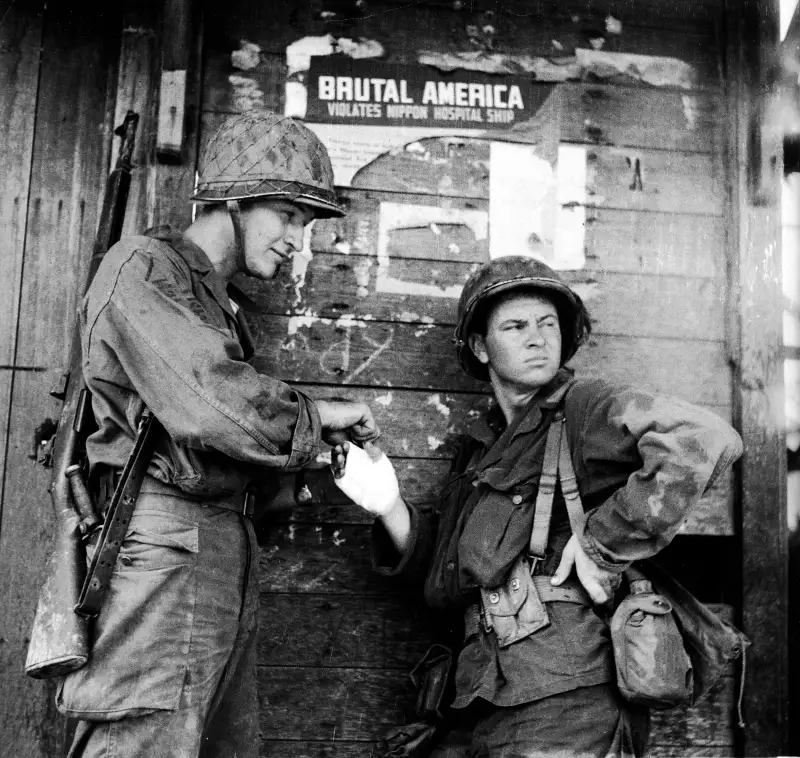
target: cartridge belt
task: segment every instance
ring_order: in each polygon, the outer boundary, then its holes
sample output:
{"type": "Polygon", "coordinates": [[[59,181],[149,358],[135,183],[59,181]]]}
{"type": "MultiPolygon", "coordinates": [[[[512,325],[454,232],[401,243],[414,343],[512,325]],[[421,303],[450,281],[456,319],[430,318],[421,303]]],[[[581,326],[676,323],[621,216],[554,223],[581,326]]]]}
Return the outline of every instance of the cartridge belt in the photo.
{"type": "Polygon", "coordinates": [[[187,493],[177,487],[162,482],[147,474],[141,486],[141,494],[153,494],[164,495],[179,498],[186,501],[195,502],[198,506],[213,507],[218,507],[252,518],[255,511],[255,497],[253,493],[246,492],[220,497],[210,496],[206,498],[201,498],[187,493]]]}
{"type": "MultiPolygon", "coordinates": [[[[545,603],[564,602],[588,606],[592,605],[591,599],[585,589],[577,580],[569,579],[559,586],[551,585],[551,576],[538,575],[533,577],[533,581],[541,601],[545,603]]],[[[487,631],[482,619],[481,602],[479,601],[466,608],[464,619],[465,626],[464,633],[465,639],[472,635],[477,634],[481,628],[487,631]]]]}

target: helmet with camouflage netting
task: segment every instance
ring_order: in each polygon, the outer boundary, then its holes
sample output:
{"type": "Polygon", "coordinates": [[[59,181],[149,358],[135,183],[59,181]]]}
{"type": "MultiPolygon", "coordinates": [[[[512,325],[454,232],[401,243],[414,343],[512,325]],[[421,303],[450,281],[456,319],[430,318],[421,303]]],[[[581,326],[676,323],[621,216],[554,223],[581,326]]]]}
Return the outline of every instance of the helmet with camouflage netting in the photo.
{"type": "Polygon", "coordinates": [[[254,110],[228,117],[207,143],[201,159],[198,185],[191,201],[205,203],[280,198],[311,207],[318,218],[344,215],[344,211],[338,203],[334,189],[332,167],[327,151],[317,136],[302,122],[265,110],[254,110]]]}
{"type": "Polygon", "coordinates": [[[481,330],[493,302],[498,295],[515,290],[539,291],[552,300],[557,309],[562,340],[561,364],[567,363],[591,332],[591,322],[587,311],[580,297],[559,276],[555,271],[541,261],[525,256],[504,256],[481,265],[466,282],[459,300],[454,340],[459,361],[466,373],[480,380],[489,381],[488,368],[478,360],[468,343],[468,338],[471,333],[481,330]]]}

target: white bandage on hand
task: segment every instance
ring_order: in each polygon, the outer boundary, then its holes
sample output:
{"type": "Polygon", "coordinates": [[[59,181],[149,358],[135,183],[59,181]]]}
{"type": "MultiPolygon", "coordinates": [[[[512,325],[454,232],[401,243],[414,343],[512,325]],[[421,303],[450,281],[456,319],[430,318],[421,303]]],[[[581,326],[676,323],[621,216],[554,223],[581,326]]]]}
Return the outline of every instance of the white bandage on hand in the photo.
{"type": "Polygon", "coordinates": [[[337,486],[355,503],[369,512],[379,516],[387,515],[394,507],[399,497],[399,488],[394,468],[388,458],[382,451],[379,458],[375,461],[360,447],[350,443],[343,476],[335,479],[337,486]]]}

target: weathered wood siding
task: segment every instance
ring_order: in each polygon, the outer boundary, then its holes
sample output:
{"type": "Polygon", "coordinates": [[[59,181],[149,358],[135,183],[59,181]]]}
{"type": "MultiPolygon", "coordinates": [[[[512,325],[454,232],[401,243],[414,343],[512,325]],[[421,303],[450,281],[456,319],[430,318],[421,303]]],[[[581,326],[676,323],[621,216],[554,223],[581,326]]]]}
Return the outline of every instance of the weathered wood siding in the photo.
{"type": "MultiPolygon", "coordinates": [[[[547,103],[561,142],[589,146],[591,194],[603,200],[587,212],[586,266],[565,276],[594,294],[589,303],[597,329],[573,362],[579,374],[597,373],[685,397],[731,419],[732,377],[728,344],[728,276],[724,222],[726,176],[723,155],[725,109],[713,3],[628,3],[620,36],[607,35],[605,50],[676,58],[691,65],[694,77],[687,88],[649,86],[631,75],[558,82],[547,103]]],[[[310,241],[315,257],[301,277],[284,276],[270,287],[248,287],[268,312],[252,322],[261,370],[300,385],[314,397],[358,397],[369,401],[384,432],[383,443],[398,469],[404,494],[419,501],[433,502],[453,451],[452,439],[470,415],[488,404],[487,387],[458,371],[451,340],[456,297],[428,297],[426,286],[460,287],[476,263],[487,259],[487,250],[468,244],[447,245],[433,235],[410,234],[391,245],[391,275],[409,285],[402,295],[377,290],[379,205],[386,202],[488,210],[489,196],[481,191],[441,196],[424,179],[396,170],[371,178],[381,190],[350,188],[340,192],[350,211],[346,219],[315,223],[310,241]]],[[[387,728],[409,719],[414,699],[406,675],[429,642],[432,619],[419,602],[371,574],[368,561],[369,519],[343,499],[322,472],[307,477],[316,504],[279,514],[262,527],[262,639],[261,643],[262,755],[285,758],[370,757],[387,728]]],[[[231,65],[231,54],[245,40],[261,47],[258,65],[245,72],[252,102],[282,111],[286,76],[285,48],[303,36],[327,34],[380,41],[390,63],[417,63],[420,51],[456,52],[471,50],[465,26],[481,16],[454,12],[446,2],[415,7],[372,3],[365,18],[325,24],[298,3],[275,3],[268,14],[253,0],[234,0],[223,7],[206,4],[201,136],[207,136],[227,115],[248,106],[228,77],[244,75],[231,65]]],[[[699,707],[655,717],[651,755],[730,755],[734,749],[733,678],[728,678],[699,707]]],[[[589,29],[605,21],[604,7],[590,18],[583,4],[536,4],[540,14],[496,15],[491,19],[498,32],[494,53],[552,56],[554,39],[565,48],[588,46],[589,29]]],[[[714,535],[724,542],[733,534],[731,479],[715,489],[686,524],[685,534],[714,535]]]]}
{"type": "Polygon", "coordinates": [[[58,418],[60,404],[49,395],[66,365],[80,284],[88,267],[107,168],[111,129],[106,110],[107,88],[117,49],[110,17],[64,5],[33,2],[0,6],[0,174],[2,178],[0,221],[3,239],[0,269],[0,393],[0,471],[3,467],[0,533],[0,692],[0,754],[11,756],[58,756],[63,722],[53,707],[54,682],[42,683],[26,678],[23,672],[29,630],[52,537],[53,511],[47,490],[50,473],[35,463],[34,429],[47,418],[58,418]]]}

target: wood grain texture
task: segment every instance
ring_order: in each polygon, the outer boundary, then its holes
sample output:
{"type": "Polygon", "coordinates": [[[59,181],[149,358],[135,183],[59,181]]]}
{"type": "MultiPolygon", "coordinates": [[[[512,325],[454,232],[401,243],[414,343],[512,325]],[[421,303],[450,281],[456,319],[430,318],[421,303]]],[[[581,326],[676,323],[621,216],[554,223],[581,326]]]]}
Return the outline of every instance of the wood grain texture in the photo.
{"type": "Polygon", "coordinates": [[[259,757],[264,758],[338,758],[344,754],[350,758],[376,758],[380,755],[378,745],[372,742],[358,742],[342,740],[309,742],[305,741],[264,739],[262,735],[259,747],[259,757]]]}
{"type": "MultiPolygon", "coordinates": [[[[301,38],[331,33],[336,37],[365,38],[379,42],[385,50],[385,60],[394,63],[416,63],[420,50],[448,53],[479,49],[482,41],[472,42],[466,26],[481,23],[480,14],[458,13],[448,9],[422,6],[395,8],[390,12],[381,12],[382,3],[371,6],[371,12],[360,19],[351,15],[347,22],[337,21],[327,24],[314,15],[313,9],[286,3],[275,6],[269,14],[260,13],[254,5],[246,0],[236,0],[223,7],[210,5],[208,70],[220,69],[212,80],[223,82],[231,70],[229,54],[245,39],[256,44],[267,54],[283,54],[287,46],[301,38]]],[[[576,48],[591,48],[591,40],[604,26],[605,17],[590,17],[583,6],[575,22],[569,16],[539,15],[527,5],[524,11],[512,14],[498,13],[491,20],[497,34],[492,35],[492,52],[502,55],[524,55],[568,60],[576,48]]],[[[700,33],[664,34],[661,29],[640,26],[635,16],[625,23],[624,33],[620,35],[605,34],[604,51],[676,58],[689,63],[695,70],[695,87],[714,88],[719,87],[719,73],[716,61],[713,27],[708,26],[700,33]]],[[[258,82],[265,79],[257,67],[246,72],[258,82]]],[[[614,81],[633,82],[630,77],[617,77],[614,81]]]]}
{"type": "MultiPolygon", "coordinates": [[[[0,258],[0,345],[0,365],[8,366],[14,362],[19,311],[19,296],[23,264],[26,226],[28,210],[35,113],[38,90],[39,57],[42,34],[42,13],[44,3],[30,3],[27,12],[15,7],[8,8],[0,25],[0,174],[3,178],[3,190],[0,196],[0,224],[4,237],[3,254],[0,258]]],[[[7,404],[0,406],[5,416],[7,404]]],[[[4,451],[0,447],[0,458],[4,451]]]]}
{"type": "MultiPolygon", "coordinates": [[[[378,741],[384,737],[388,729],[412,720],[413,693],[407,678],[394,671],[350,668],[278,667],[260,667],[261,727],[263,737],[268,740],[327,741],[339,740],[378,741]],[[314,719],[308,719],[309,712],[314,714],[314,719]]],[[[720,747],[733,745],[730,705],[733,683],[732,679],[722,679],[706,699],[693,708],[658,714],[654,717],[651,740],[654,745],[677,747],[688,745],[720,747]]]]}
{"type": "MultiPolygon", "coordinates": [[[[4,480],[5,469],[6,465],[6,443],[9,426],[9,420],[11,401],[11,392],[14,373],[12,369],[0,369],[0,483],[4,480]]],[[[0,526],[1,522],[2,511],[0,508],[0,526]]]]}
{"type": "Polygon", "coordinates": [[[591,213],[586,234],[587,268],[623,272],[710,278],[725,281],[725,230],[723,217],[662,213],[644,213],[600,208],[591,213]]]}
{"type": "Polygon", "coordinates": [[[721,110],[722,104],[719,95],[707,93],[689,93],[653,88],[624,87],[598,84],[568,83],[557,87],[557,99],[559,111],[560,139],[567,142],[607,144],[622,147],[648,148],[689,152],[713,153],[720,145],[721,110]]]}
{"type": "Polygon", "coordinates": [[[588,152],[589,172],[587,188],[594,203],[602,207],[693,214],[721,215],[724,201],[724,183],[716,173],[712,156],[701,154],[694,155],[675,152],[660,152],[628,148],[607,148],[599,147],[588,152]]]}
{"type": "MultiPolygon", "coordinates": [[[[724,241],[724,226],[722,217],[652,212],[646,213],[605,208],[593,208],[587,212],[586,239],[586,270],[626,273],[643,273],[725,279],[724,241]]],[[[346,252],[377,255],[379,226],[380,203],[438,206],[454,210],[476,210],[488,212],[488,202],[484,200],[449,198],[365,190],[339,189],[339,197],[349,211],[344,218],[316,221],[312,229],[311,247],[316,252],[346,252]]],[[[450,229],[440,226],[440,234],[425,233],[422,229],[415,234],[409,232],[405,244],[392,244],[390,257],[477,263],[485,262],[488,255],[486,243],[477,241],[464,229],[450,229]]]]}
{"type": "MultiPolygon", "coordinates": [[[[724,198],[723,184],[715,172],[713,159],[711,155],[660,151],[643,148],[623,148],[594,145],[587,148],[587,205],[607,208],[721,216],[724,198]]],[[[353,187],[401,192],[489,199],[490,139],[462,138],[460,149],[445,156],[443,149],[436,149],[431,137],[429,158],[421,160],[416,152],[400,151],[383,154],[358,170],[352,181],[353,187]]]]}
{"type": "MultiPolygon", "coordinates": [[[[364,320],[344,321],[306,317],[269,316],[258,320],[250,319],[258,354],[254,364],[258,370],[284,380],[308,383],[344,384],[390,388],[394,387],[454,391],[482,392],[486,385],[465,375],[455,362],[451,328],[425,324],[391,323],[364,320]]],[[[578,376],[602,375],[611,382],[636,385],[655,392],[675,394],[702,405],[728,406],[731,395],[731,380],[723,343],[596,335],[582,347],[571,363],[578,376]]]]}
{"type": "MultiPolygon", "coordinates": [[[[138,113],[139,117],[128,201],[122,235],[139,234],[154,223],[158,180],[158,167],[156,161],[157,113],[159,81],[158,0],[147,0],[141,3],[128,2],[124,7],[121,29],[122,38],[119,52],[114,124],[121,124],[128,110],[138,113]]],[[[112,154],[112,166],[116,161],[119,145],[115,143],[112,154]]]]}
{"type": "MultiPolygon", "coordinates": [[[[421,589],[408,595],[387,581],[385,594],[379,595],[307,593],[295,594],[263,593],[261,597],[259,659],[263,665],[333,668],[393,669],[406,674],[419,661],[435,638],[437,627],[454,621],[434,613],[424,605],[421,589]]],[[[729,615],[731,607],[716,605],[712,608],[721,616],[729,615]]],[[[735,672],[732,664],[724,675],[732,679],[735,672]]],[[[685,721],[687,709],[682,709],[681,718],[685,721]]]]}
{"type": "Polygon", "coordinates": [[[174,229],[185,229],[191,224],[193,207],[188,198],[193,194],[200,132],[201,73],[203,38],[202,9],[189,2],[175,3],[189,16],[185,21],[175,22],[187,27],[183,32],[187,46],[186,55],[187,76],[184,109],[185,116],[182,125],[183,145],[178,163],[158,163],[155,167],[155,203],[152,209],[152,225],[170,224],[174,229]]]}
{"type": "MultiPolygon", "coordinates": [[[[316,255],[306,272],[302,284],[282,280],[282,286],[251,285],[249,292],[269,313],[299,315],[313,313],[328,319],[350,316],[388,322],[403,321],[455,325],[457,296],[474,268],[473,264],[456,262],[428,262],[420,251],[420,259],[414,260],[355,255],[316,255]]],[[[604,335],[719,341],[724,339],[725,296],[722,282],[712,279],[688,278],[664,275],[610,273],[586,270],[563,272],[563,278],[580,293],[591,315],[594,331],[604,335]]]]}
{"type": "Polygon", "coordinates": [[[381,669],[394,669],[405,674],[420,659],[431,642],[435,628],[433,614],[424,607],[420,592],[416,597],[404,597],[396,594],[380,596],[308,594],[301,595],[264,593],[261,598],[259,622],[260,628],[259,661],[262,665],[381,669]]]}
{"type": "Polygon", "coordinates": [[[97,220],[97,211],[107,169],[106,93],[115,40],[109,25],[111,14],[100,16],[85,9],[56,4],[46,10],[36,114],[23,278],[16,364],[48,368],[46,372],[16,370],[8,425],[2,529],[0,533],[0,601],[4,610],[0,623],[0,700],[5,705],[0,727],[0,744],[7,755],[50,756],[61,753],[61,720],[54,708],[52,683],[35,682],[22,674],[27,640],[52,531],[52,507],[47,490],[51,473],[29,460],[34,429],[46,417],[57,418],[60,408],[48,393],[66,362],[80,286],[88,266],[97,220]]]}

